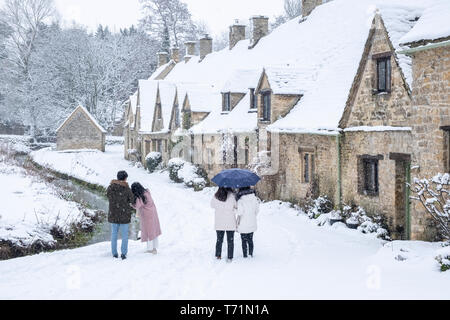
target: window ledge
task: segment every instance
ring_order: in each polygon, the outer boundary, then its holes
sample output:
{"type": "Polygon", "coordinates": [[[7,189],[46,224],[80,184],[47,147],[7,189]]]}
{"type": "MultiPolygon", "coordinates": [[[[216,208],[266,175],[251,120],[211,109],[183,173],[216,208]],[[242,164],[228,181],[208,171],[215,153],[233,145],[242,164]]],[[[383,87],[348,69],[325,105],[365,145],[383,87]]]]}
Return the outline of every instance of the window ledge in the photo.
{"type": "Polygon", "coordinates": [[[222,110],[221,115],[226,115],[230,114],[230,111],[223,111],[222,110]]]}
{"type": "Polygon", "coordinates": [[[372,93],[374,96],[378,96],[389,95],[391,94],[391,91],[379,91],[375,89],[374,89],[372,93]]]}
{"type": "Polygon", "coordinates": [[[269,120],[259,119],[259,122],[265,124],[269,124],[272,122],[269,120]]]}
{"type": "Polygon", "coordinates": [[[259,111],[256,109],[251,109],[247,112],[250,113],[256,113],[259,111]]]}
{"type": "Polygon", "coordinates": [[[377,197],[379,197],[379,192],[365,191],[361,192],[360,191],[360,195],[374,198],[377,197]]]}

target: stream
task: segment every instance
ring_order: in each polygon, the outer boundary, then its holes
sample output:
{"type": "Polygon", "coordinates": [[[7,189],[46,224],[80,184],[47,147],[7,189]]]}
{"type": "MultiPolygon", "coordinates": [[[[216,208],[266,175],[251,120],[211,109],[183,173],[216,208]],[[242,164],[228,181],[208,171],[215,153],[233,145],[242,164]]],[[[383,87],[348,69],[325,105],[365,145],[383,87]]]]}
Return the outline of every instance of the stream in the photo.
{"type": "MultiPolygon", "coordinates": [[[[51,174],[52,178],[53,178],[51,184],[58,189],[70,194],[72,201],[83,204],[93,210],[99,210],[107,213],[109,210],[109,204],[106,196],[97,191],[94,191],[86,187],[69,180],[61,178],[51,174]]],[[[88,237],[90,239],[81,246],[86,246],[111,240],[111,227],[106,218],[103,221],[96,223],[94,230],[88,237]]],[[[132,215],[129,231],[129,240],[137,240],[140,229],[140,225],[139,220],[136,215],[132,215]]],[[[22,167],[28,160],[28,155],[16,155],[15,159],[22,167]]],[[[35,167],[35,171],[39,172],[39,169],[35,167]]],[[[119,233],[119,239],[122,237],[119,233]]]]}
{"type": "MultiPolygon", "coordinates": [[[[100,210],[107,213],[109,209],[109,204],[106,197],[85,187],[68,180],[58,178],[54,178],[56,179],[51,183],[58,188],[71,193],[73,201],[80,203],[85,204],[90,208],[94,210],[100,210]]],[[[90,240],[86,244],[85,246],[107,241],[110,241],[111,235],[111,228],[106,218],[105,221],[96,224],[94,231],[90,240]]],[[[138,234],[140,229],[139,222],[135,215],[133,215],[129,230],[129,240],[137,240],[138,234]]]]}

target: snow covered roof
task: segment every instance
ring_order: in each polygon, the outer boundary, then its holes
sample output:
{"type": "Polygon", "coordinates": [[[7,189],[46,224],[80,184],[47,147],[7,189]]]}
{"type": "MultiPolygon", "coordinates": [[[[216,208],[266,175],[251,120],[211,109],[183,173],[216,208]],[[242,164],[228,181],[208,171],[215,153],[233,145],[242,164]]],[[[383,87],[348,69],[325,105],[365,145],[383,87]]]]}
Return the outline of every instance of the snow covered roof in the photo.
{"type": "Polygon", "coordinates": [[[165,81],[159,81],[159,88],[161,103],[162,114],[164,126],[163,131],[168,131],[170,123],[171,115],[175,99],[176,91],[177,89],[175,84],[171,82],[165,81]]]}
{"type": "Polygon", "coordinates": [[[172,65],[177,63],[173,60],[170,60],[168,63],[161,66],[157,68],[155,72],[153,73],[149,79],[150,80],[158,80],[158,79],[164,71],[172,65]]]}
{"type": "Polygon", "coordinates": [[[400,40],[401,43],[411,43],[423,40],[432,40],[449,37],[450,35],[450,1],[446,0],[440,0],[426,9],[421,17],[412,30],[405,35],[400,40]]]}
{"type": "Polygon", "coordinates": [[[136,114],[137,102],[137,94],[138,96],[137,92],[135,93],[131,96],[130,97],[130,103],[133,116],[134,115],[136,114]]]}
{"type": "MultiPolygon", "coordinates": [[[[280,26],[259,41],[253,49],[249,49],[250,40],[242,40],[231,50],[227,48],[207,55],[201,62],[197,56],[186,62],[178,63],[165,79],[174,82],[188,82],[207,83],[220,90],[233,86],[227,83],[240,70],[265,69],[275,92],[287,94],[303,94],[302,99],[286,117],[271,125],[269,129],[297,130],[312,129],[336,129],[340,120],[368,38],[372,22],[377,12],[381,15],[395,49],[399,49],[399,39],[410,31],[417,19],[430,3],[439,0],[391,0],[333,0],[318,7],[305,19],[294,19],[280,26]]],[[[405,55],[398,55],[398,61],[408,83],[411,83],[411,59],[405,55]]],[[[192,95],[192,101],[201,97],[192,95]]],[[[241,83],[235,85],[241,90],[241,83]]]]}
{"type": "Polygon", "coordinates": [[[222,106],[216,106],[212,112],[201,122],[190,129],[191,132],[195,134],[206,134],[223,133],[228,131],[239,132],[251,132],[257,130],[257,113],[253,112],[249,113],[250,105],[250,95],[248,92],[244,97],[230,113],[222,113],[222,106]]]}
{"type": "Polygon", "coordinates": [[[60,131],[76,112],[81,111],[85,114],[92,123],[103,133],[107,133],[107,132],[97,121],[91,114],[87,109],[80,105],[80,106],[77,107],[56,130],[56,132],[60,131]]]}
{"type": "Polygon", "coordinates": [[[186,92],[187,98],[189,102],[190,106],[190,110],[193,112],[211,112],[216,107],[221,107],[222,103],[222,97],[220,93],[213,88],[209,86],[193,86],[186,92]]]}
{"type": "Polygon", "coordinates": [[[239,69],[233,72],[233,73],[222,88],[221,92],[243,93],[247,93],[249,90],[249,88],[256,88],[259,79],[262,71],[262,69],[239,69]]]}
{"type": "MultiPolygon", "coordinates": [[[[392,1],[388,3],[384,1],[348,0],[336,0],[318,7],[312,12],[308,19],[300,24],[295,36],[302,45],[298,52],[298,59],[305,61],[304,66],[311,71],[299,72],[299,80],[304,96],[285,118],[278,120],[267,128],[272,131],[299,131],[336,130],[343,113],[353,81],[356,75],[361,58],[369,33],[372,20],[377,12],[381,15],[395,50],[399,48],[399,39],[411,29],[416,18],[424,9],[420,1],[410,1],[407,5],[401,1],[392,1]],[[414,2],[420,4],[415,7],[414,2]]],[[[411,61],[408,56],[398,56],[399,64],[409,84],[412,80],[411,61]]]]}
{"type": "Polygon", "coordinates": [[[158,81],[152,80],[140,80],[139,83],[139,105],[140,109],[141,123],[140,132],[151,132],[156,102],[157,96],[158,81]]]}
{"type": "Polygon", "coordinates": [[[287,66],[285,67],[266,67],[264,70],[265,74],[267,75],[268,81],[274,94],[293,94],[298,95],[303,93],[303,88],[308,84],[304,82],[314,81],[315,69],[307,68],[292,68],[287,66]]]}

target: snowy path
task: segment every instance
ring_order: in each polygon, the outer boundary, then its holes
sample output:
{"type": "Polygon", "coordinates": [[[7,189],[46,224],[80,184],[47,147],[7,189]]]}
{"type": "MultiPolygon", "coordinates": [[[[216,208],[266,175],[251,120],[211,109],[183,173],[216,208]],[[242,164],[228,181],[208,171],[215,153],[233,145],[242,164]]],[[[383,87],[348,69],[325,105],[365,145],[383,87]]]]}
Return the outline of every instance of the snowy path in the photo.
{"type": "MultiPolygon", "coordinates": [[[[297,216],[295,211],[285,204],[274,202],[264,204],[259,219],[259,229],[255,236],[255,259],[246,260],[242,258],[240,236],[235,236],[235,260],[231,264],[214,260],[215,233],[213,229],[213,214],[208,204],[213,190],[196,193],[170,181],[165,173],[149,175],[140,169],[128,167],[131,181],[139,180],[150,188],[158,208],[163,232],[160,242],[160,254],[154,256],[144,253],[144,246],[138,242],[130,242],[129,258],[125,261],[113,260],[110,256],[109,242],[83,248],[39,255],[0,262],[0,299],[26,298],[61,299],[222,299],[334,299],[441,298],[450,298],[450,273],[439,273],[432,256],[438,244],[416,242],[393,242],[383,247],[382,241],[343,227],[318,227],[304,216],[297,216]],[[401,262],[394,259],[401,248],[407,249],[402,253],[409,259],[401,262]]],[[[92,155],[116,160],[106,165],[104,160],[95,162],[89,172],[90,180],[102,183],[109,180],[101,171],[114,170],[125,164],[117,150],[103,155],[92,155]]],[[[55,165],[74,167],[72,162],[55,160],[55,165]]],[[[83,173],[80,169],[75,172],[81,177],[83,173]]],[[[93,161],[87,155],[84,160],[93,161]]]]}

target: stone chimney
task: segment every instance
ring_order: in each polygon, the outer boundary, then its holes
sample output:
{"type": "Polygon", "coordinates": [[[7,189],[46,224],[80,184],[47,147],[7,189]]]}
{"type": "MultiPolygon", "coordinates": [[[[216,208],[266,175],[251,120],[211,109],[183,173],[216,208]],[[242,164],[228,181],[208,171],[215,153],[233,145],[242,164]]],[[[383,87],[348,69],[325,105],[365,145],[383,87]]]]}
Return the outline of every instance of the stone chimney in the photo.
{"type": "Polygon", "coordinates": [[[326,2],[331,1],[329,0],[302,0],[302,13],[303,17],[309,16],[311,12],[318,6],[326,2]]]}
{"type": "Polygon", "coordinates": [[[202,61],[208,54],[212,53],[212,38],[207,34],[205,34],[205,36],[199,40],[200,52],[200,61],[202,61]]]}
{"type": "Polygon", "coordinates": [[[171,48],[171,59],[175,61],[177,64],[179,61],[179,49],[178,47],[175,47],[171,48]]]}
{"type": "Polygon", "coordinates": [[[159,52],[158,54],[157,52],[158,58],[158,67],[160,67],[168,63],[169,61],[169,56],[167,52],[159,52]]]}
{"type": "Polygon", "coordinates": [[[186,51],[185,58],[184,58],[186,63],[194,56],[195,56],[196,45],[196,41],[189,41],[185,42],[186,51]]]}
{"type": "Polygon", "coordinates": [[[252,28],[251,34],[252,32],[251,44],[250,48],[253,48],[258,43],[260,39],[267,35],[269,31],[269,18],[264,16],[253,16],[251,19],[251,30],[252,28]]]}
{"type": "Polygon", "coordinates": [[[235,22],[231,27],[230,25],[229,42],[229,48],[230,50],[234,48],[234,47],[239,41],[244,40],[245,40],[245,30],[246,26],[242,24],[239,23],[239,20],[235,20],[235,22]]]}

